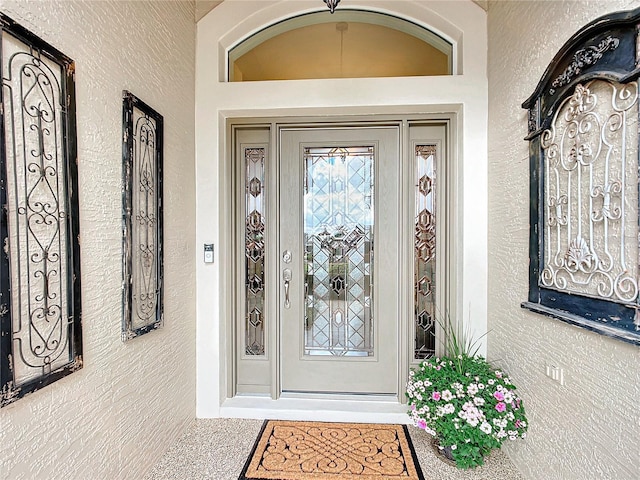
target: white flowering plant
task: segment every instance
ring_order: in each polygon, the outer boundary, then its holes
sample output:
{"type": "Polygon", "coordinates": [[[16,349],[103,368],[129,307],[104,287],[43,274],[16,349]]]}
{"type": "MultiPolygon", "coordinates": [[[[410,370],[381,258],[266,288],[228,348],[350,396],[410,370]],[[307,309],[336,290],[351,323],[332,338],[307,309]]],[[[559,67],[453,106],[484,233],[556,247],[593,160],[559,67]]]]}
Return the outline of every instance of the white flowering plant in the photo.
{"type": "Polygon", "coordinates": [[[484,458],[492,449],[501,447],[503,441],[525,438],[528,424],[522,401],[516,393],[516,388],[504,372],[494,368],[469,345],[460,345],[449,324],[449,342],[447,350],[455,354],[444,357],[433,357],[424,361],[416,368],[411,369],[407,387],[409,413],[415,425],[436,437],[440,449],[461,468],[475,467],[484,463],[484,458]]]}

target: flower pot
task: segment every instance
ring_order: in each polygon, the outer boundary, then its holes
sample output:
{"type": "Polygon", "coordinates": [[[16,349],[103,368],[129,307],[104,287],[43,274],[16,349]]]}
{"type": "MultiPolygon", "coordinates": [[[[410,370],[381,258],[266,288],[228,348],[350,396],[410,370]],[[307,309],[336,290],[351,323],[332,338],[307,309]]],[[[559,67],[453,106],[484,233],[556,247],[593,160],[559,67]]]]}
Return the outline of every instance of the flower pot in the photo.
{"type": "Polygon", "coordinates": [[[471,468],[484,464],[484,458],[492,449],[499,448],[505,440],[513,440],[526,437],[527,421],[522,403],[510,378],[502,371],[493,367],[482,357],[474,357],[462,353],[451,357],[433,357],[423,361],[420,365],[411,369],[407,383],[408,413],[414,425],[429,434],[442,438],[441,448],[435,447],[439,458],[448,460],[455,457],[458,468],[471,468]],[[460,435],[460,429],[464,429],[465,435],[460,435]]]}
{"type": "Polygon", "coordinates": [[[457,466],[454,458],[452,454],[452,450],[450,446],[441,447],[437,437],[432,437],[432,446],[438,458],[444,462],[454,467],[457,466]]]}

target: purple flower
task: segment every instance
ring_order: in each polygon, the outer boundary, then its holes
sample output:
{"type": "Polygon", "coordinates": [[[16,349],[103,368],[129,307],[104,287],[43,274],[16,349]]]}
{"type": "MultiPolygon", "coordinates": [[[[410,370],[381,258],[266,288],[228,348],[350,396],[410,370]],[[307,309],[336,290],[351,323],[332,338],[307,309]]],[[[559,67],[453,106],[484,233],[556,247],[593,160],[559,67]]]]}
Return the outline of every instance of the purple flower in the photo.
{"type": "Polygon", "coordinates": [[[415,411],[416,409],[415,403],[414,405],[413,403],[410,407],[412,411],[415,411]]]}
{"type": "Polygon", "coordinates": [[[506,405],[504,402],[500,402],[496,404],[495,409],[499,412],[504,412],[506,409],[506,405]]]}
{"type": "Polygon", "coordinates": [[[417,427],[424,430],[424,428],[425,430],[427,425],[425,420],[424,419],[420,419],[417,423],[417,427]]]}
{"type": "Polygon", "coordinates": [[[435,391],[434,393],[433,391],[432,398],[433,400],[438,401],[441,399],[441,395],[440,392],[435,391]]]}
{"type": "Polygon", "coordinates": [[[496,391],[493,396],[494,396],[495,399],[501,402],[505,399],[503,398],[505,398],[503,393],[499,391],[496,391]]]}

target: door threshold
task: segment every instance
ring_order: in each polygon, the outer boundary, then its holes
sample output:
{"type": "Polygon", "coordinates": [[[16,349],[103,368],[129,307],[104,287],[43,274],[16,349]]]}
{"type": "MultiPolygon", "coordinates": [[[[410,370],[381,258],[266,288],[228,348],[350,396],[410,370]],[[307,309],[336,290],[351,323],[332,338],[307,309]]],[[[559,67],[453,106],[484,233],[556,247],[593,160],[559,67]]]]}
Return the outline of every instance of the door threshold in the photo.
{"type": "Polygon", "coordinates": [[[277,400],[273,400],[270,396],[240,395],[225,400],[220,409],[220,417],[227,418],[271,419],[311,421],[407,424],[411,423],[407,411],[407,405],[399,403],[396,396],[376,396],[372,398],[354,400],[352,395],[347,398],[336,398],[343,396],[325,395],[320,398],[301,398],[297,395],[284,394],[277,400]]]}

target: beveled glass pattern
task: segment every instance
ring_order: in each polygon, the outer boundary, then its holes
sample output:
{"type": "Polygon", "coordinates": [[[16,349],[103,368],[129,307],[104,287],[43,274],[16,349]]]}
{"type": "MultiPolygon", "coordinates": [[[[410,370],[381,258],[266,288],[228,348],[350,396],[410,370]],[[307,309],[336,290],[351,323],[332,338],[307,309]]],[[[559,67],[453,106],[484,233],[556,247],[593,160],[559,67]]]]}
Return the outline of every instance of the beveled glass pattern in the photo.
{"type": "Polygon", "coordinates": [[[551,289],[603,298],[620,303],[636,303],[638,296],[638,116],[638,86],[636,82],[622,84],[601,80],[596,80],[583,85],[579,84],[559,109],[550,128],[543,133],[541,142],[545,161],[545,192],[544,267],[540,276],[540,284],[551,289]]]}
{"type": "Polygon", "coordinates": [[[414,358],[423,359],[433,356],[435,352],[435,275],[436,258],[435,254],[436,236],[435,184],[436,176],[436,145],[416,145],[414,166],[415,176],[415,196],[414,283],[415,330],[415,343],[414,358]]]}
{"type": "Polygon", "coordinates": [[[245,285],[246,302],[245,307],[245,354],[252,356],[265,355],[264,311],[265,301],[265,189],[264,181],[266,148],[244,148],[244,154],[246,170],[245,185],[245,264],[246,268],[245,285]]]}
{"type": "Polygon", "coordinates": [[[305,171],[304,178],[304,229],[305,327],[304,342],[306,355],[368,356],[374,355],[373,342],[372,287],[374,210],[373,206],[374,184],[374,148],[369,146],[361,147],[350,147],[304,148],[305,171]]]}

